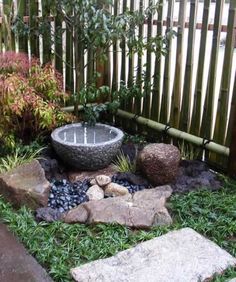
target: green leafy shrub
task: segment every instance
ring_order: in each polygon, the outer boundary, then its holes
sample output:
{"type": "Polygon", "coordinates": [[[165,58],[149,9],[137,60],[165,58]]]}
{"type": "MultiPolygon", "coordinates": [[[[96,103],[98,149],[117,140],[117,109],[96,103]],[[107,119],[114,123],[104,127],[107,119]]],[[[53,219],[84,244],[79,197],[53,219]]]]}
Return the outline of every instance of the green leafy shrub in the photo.
{"type": "Polygon", "coordinates": [[[61,111],[60,107],[68,97],[63,90],[60,76],[49,64],[42,68],[39,66],[36,60],[30,66],[30,63],[26,64],[24,55],[23,55],[25,67],[23,69],[15,67],[12,60],[16,58],[9,52],[4,55],[9,58],[7,59],[3,56],[0,57],[0,63],[3,67],[0,76],[0,135],[3,140],[7,140],[9,136],[12,136],[23,141],[23,143],[28,143],[35,139],[35,137],[42,136],[48,133],[53,129],[66,123],[73,121],[73,117],[70,115],[61,111]]]}

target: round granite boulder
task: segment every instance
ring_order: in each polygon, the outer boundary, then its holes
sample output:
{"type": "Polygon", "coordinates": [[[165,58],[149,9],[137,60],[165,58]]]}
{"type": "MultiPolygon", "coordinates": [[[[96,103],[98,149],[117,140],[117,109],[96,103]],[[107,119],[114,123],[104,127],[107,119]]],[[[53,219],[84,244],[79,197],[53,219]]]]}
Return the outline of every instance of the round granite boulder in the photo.
{"type": "Polygon", "coordinates": [[[104,168],[108,166],[111,162],[120,149],[124,135],[122,131],[114,127],[107,125],[98,123],[94,126],[89,126],[79,123],[71,124],[56,129],[52,132],[51,136],[52,140],[52,144],[56,152],[64,162],[73,167],[77,168],[81,170],[96,170],[104,168]]]}
{"type": "Polygon", "coordinates": [[[177,147],[168,144],[158,143],[153,143],[155,144],[150,144],[144,147],[144,148],[139,154],[138,159],[138,163],[139,167],[144,174],[153,185],[162,185],[171,183],[177,175],[179,166],[180,158],[180,153],[177,147]]]}

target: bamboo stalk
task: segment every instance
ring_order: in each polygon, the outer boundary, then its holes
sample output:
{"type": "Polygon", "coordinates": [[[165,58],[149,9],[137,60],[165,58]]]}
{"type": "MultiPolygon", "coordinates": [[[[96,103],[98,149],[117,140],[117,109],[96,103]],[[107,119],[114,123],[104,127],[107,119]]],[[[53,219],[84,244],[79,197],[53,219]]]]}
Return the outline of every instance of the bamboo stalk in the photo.
{"type": "MultiPolygon", "coordinates": [[[[140,54],[138,54],[137,71],[136,78],[136,82],[139,86],[140,84],[140,91],[142,91],[142,55],[140,54]]],[[[136,97],[135,99],[134,106],[134,111],[136,114],[140,114],[141,112],[141,98],[136,97]]],[[[138,30],[139,36],[139,40],[143,40],[143,36],[144,28],[143,24],[140,24],[139,27],[139,32],[138,30]]],[[[139,11],[141,15],[143,12],[144,7],[144,3],[143,0],[140,0],[139,3],[139,11]]]]}
{"type": "Polygon", "coordinates": [[[200,43],[200,47],[198,63],[197,76],[196,85],[194,94],[193,105],[193,110],[191,124],[191,133],[195,135],[199,135],[200,134],[200,130],[202,113],[202,102],[203,96],[202,89],[203,85],[204,67],[206,52],[206,44],[207,40],[208,28],[209,16],[210,0],[205,0],[204,3],[204,7],[202,21],[203,22],[202,27],[200,43]]]}
{"type": "Polygon", "coordinates": [[[73,37],[72,32],[68,26],[66,26],[66,89],[70,91],[72,93],[74,93],[74,83],[73,68],[74,64],[73,55],[73,37]]]}
{"type": "MultiPolygon", "coordinates": [[[[169,121],[169,106],[170,100],[169,102],[170,94],[170,73],[172,64],[171,60],[172,46],[172,37],[167,39],[167,43],[168,53],[165,58],[164,74],[163,83],[163,90],[161,106],[160,117],[160,121],[163,123],[168,123],[169,121]]],[[[168,1],[167,21],[166,34],[173,28],[173,16],[174,4],[174,0],[173,0],[168,1]]]]}
{"type": "MultiPolygon", "coordinates": [[[[150,113],[151,89],[150,84],[151,86],[151,73],[152,59],[151,61],[152,52],[149,50],[147,50],[146,63],[146,70],[144,86],[144,90],[143,109],[143,116],[148,117],[150,117],[150,113]]],[[[150,14],[147,21],[148,28],[147,33],[147,42],[152,37],[153,23],[153,18],[152,14],[150,14]]],[[[149,0],[149,5],[151,5],[153,4],[153,0],[149,0]]]]}
{"type": "Polygon", "coordinates": [[[57,14],[55,18],[55,33],[54,37],[55,59],[55,66],[57,70],[61,73],[63,73],[63,41],[62,37],[63,37],[62,25],[62,21],[59,15],[57,14]]]}
{"type": "Polygon", "coordinates": [[[214,111],[213,113],[215,97],[216,76],[218,60],[218,56],[220,39],[221,25],[223,5],[224,5],[224,0],[218,0],[216,3],[216,8],[215,13],[214,24],[213,39],[212,44],[213,48],[212,48],[210,64],[208,83],[205,101],[203,116],[203,121],[201,128],[201,136],[211,139],[212,135],[213,117],[214,111]]]}
{"type": "Polygon", "coordinates": [[[50,8],[46,2],[42,1],[42,13],[44,21],[44,30],[42,38],[43,38],[43,64],[45,64],[51,61],[51,27],[49,18],[50,16],[50,8]]]}
{"type": "MultiPolygon", "coordinates": [[[[126,41],[124,37],[121,43],[121,48],[122,52],[121,59],[121,82],[122,80],[125,85],[126,83],[126,41]]],[[[124,14],[127,10],[127,0],[123,0],[123,12],[124,14]]]]}
{"type": "MultiPolygon", "coordinates": [[[[155,63],[154,78],[152,96],[151,115],[151,119],[157,121],[159,121],[160,109],[160,102],[161,82],[161,68],[162,56],[158,57],[159,56],[156,56],[155,63]]],[[[158,37],[162,37],[163,17],[163,0],[160,0],[159,3],[160,5],[158,13],[157,26],[157,32],[156,36],[158,37]]]]}
{"type": "Polygon", "coordinates": [[[187,0],[181,0],[179,6],[180,4],[179,11],[178,22],[177,43],[176,64],[174,85],[172,97],[172,102],[171,115],[170,122],[173,127],[178,128],[179,124],[180,116],[180,105],[182,89],[183,73],[182,65],[183,63],[183,42],[184,36],[185,20],[186,12],[187,0]]]}
{"type": "Polygon", "coordinates": [[[231,102],[230,113],[228,127],[226,141],[226,145],[229,146],[230,146],[231,142],[233,142],[235,140],[232,136],[233,128],[236,123],[235,121],[236,121],[235,117],[236,115],[236,71],[235,73],[235,77],[234,82],[233,93],[231,102]]]}
{"type": "Polygon", "coordinates": [[[195,38],[196,26],[197,18],[198,0],[191,0],[190,3],[190,18],[189,27],[188,40],[187,59],[186,63],[185,72],[184,84],[182,102],[180,120],[180,129],[184,131],[189,132],[190,127],[191,115],[192,93],[192,87],[193,67],[195,38]]]}
{"type": "Polygon", "coordinates": [[[5,49],[6,51],[11,50],[15,50],[15,34],[12,32],[11,27],[11,15],[13,12],[13,1],[11,0],[3,0],[3,15],[4,13],[3,22],[3,33],[5,49]]]}
{"type": "Polygon", "coordinates": [[[29,26],[33,31],[34,32],[30,34],[30,42],[31,56],[39,57],[39,39],[36,35],[34,31],[37,27],[37,23],[36,18],[38,15],[38,2],[35,0],[29,0],[29,26]]]}
{"type": "MultiPolygon", "coordinates": [[[[119,49],[117,39],[113,44],[113,69],[112,86],[112,90],[113,92],[118,90],[118,64],[119,62],[118,57],[118,53],[119,49]]],[[[118,1],[114,1],[114,16],[116,17],[118,14],[120,7],[120,0],[116,0],[118,1]]]]}
{"type": "MultiPolygon", "coordinates": [[[[130,50],[129,48],[129,52],[128,69],[128,80],[127,85],[128,83],[128,88],[132,87],[133,86],[134,72],[134,55],[131,48],[130,50]]],[[[125,110],[133,112],[133,99],[132,97],[127,99],[125,107],[125,110]]],[[[134,11],[134,0],[131,0],[130,3],[130,13],[133,13],[134,11]]],[[[124,124],[126,125],[127,130],[132,129],[132,125],[129,123],[124,124]]]]}
{"type": "Polygon", "coordinates": [[[236,27],[236,0],[231,0],[230,3],[228,21],[228,25],[224,56],[223,71],[221,83],[221,88],[218,101],[218,107],[215,126],[214,139],[217,143],[225,144],[226,132],[228,107],[229,101],[229,92],[231,76],[233,57],[234,48],[235,40],[234,30],[236,27]]]}

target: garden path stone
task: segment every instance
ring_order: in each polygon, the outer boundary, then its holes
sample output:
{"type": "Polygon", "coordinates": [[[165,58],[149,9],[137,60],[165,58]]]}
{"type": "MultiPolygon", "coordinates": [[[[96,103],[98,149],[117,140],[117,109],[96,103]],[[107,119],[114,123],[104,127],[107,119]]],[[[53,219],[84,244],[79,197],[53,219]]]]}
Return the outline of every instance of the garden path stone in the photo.
{"type": "Polygon", "coordinates": [[[211,277],[216,273],[221,273],[230,266],[236,265],[236,259],[229,254],[214,243],[200,235],[192,229],[188,228],[184,228],[177,231],[170,232],[165,235],[156,238],[137,245],[137,246],[125,251],[120,252],[115,256],[105,259],[101,259],[70,270],[74,279],[78,282],[140,282],[148,281],[149,282],[199,282],[211,277]]]}
{"type": "Polygon", "coordinates": [[[23,205],[30,207],[32,209],[36,209],[39,207],[43,207],[47,206],[49,193],[50,189],[50,184],[45,177],[45,173],[39,162],[37,160],[33,160],[32,162],[25,164],[19,166],[13,169],[8,172],[0,174],[0,195],[2,195],[9,201],[17,208],[23,205]]]}
{"type": "Polygon", "coordinates": [[[9,232],[5,225],[0,223],[0,281],[3,282],[53,282],[46,272],[37,262],[32,256],[28,254],[26,250],[21,243],[19,243],[15,237],[9,232]]]}
{"type": "Polygon", "coordinates": [[[172,220],[165,206],[166,199],[170,197],[172,190],[169,186],[162,186],[152,189],[145,189],[134,194],[127,193],[127,195],[108,198],[96,201],[90,201],[82,204],[68,212],[65,216],[64,221],[67,223],[84,223],[88,224],[105,223],[116,223],[134,228],[149,228],[158,225],[167,225],[172,223],[172,220]]]}

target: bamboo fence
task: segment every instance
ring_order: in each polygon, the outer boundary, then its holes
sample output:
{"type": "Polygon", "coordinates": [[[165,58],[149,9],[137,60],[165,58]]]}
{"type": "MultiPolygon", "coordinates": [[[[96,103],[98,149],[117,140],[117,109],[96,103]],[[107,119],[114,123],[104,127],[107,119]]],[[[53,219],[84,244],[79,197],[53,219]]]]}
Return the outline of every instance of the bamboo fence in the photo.
{"type": "MultiPolygon", "coordinates": [[[[236,140],[234,143],[236,128],[235,113],[236,85],[235,79],[236,63],[236,0],[230,0],[227,5],[224,0],[219,0],[214,3],[210,0],[201,1],[197,0],[166,1],[160,0],[159,14],[149,18],[145,24],[139,26],[137,30],[139,37],[144,39],[155,36],[162,36],[172,30],[176,31],[176,37],[167,37],[166,43],[168,50],[167,55],[157,58],[150,52],[144,52],[143,56],[135,54],[127,55],[126,37],[120,42],[114,42],[109,53],[109,59],[104,65],[91,61],[84,70],[83,81],[88,82],[92,79],[95,69],[103,73],[97,85],[109,85],[113,91],[118,90],[121,81],[130,88],[136,82],[140,84],[143,72],[145,72],[145,79],[140,89],[147,89],[146,84],[153,85],[143,98],[130,98],[121,105],[120,114],[117,118],[126,129],[140,130],[144,128],[147,120],[155,122],[151,129],[161,131],[165,134],[172,132],[172,138],[177,139],[191,136],[187,141],[192,143],[195,135],[198,141],[194,143],[205,148],[199,156],[223,169],[228,168],[229,160],[231,172],[236,169],[236,140]],[[226,153],[220,154],[220,150],[211,152],[211,143],[216,144],[225,148],[224,152],[230,149],[230,154],[226,153]],[[227,22],[222,23],[222,18],[226,18],[227,22]],[[183,132],[181,137],[175,132],[183,132]],[[134,115],[125,114],[125,111],[134,115]],[[221,41],[225,42],[223,47],[221,41]]],[[[52,61],[56,68],[63,74],[65,87],[72,93],[75,89],[75,76],[74,71],[75,61],[72,41],[73,35],[61,20],[57,17],[52,17],[51,12],[42,5],[45,1],[27,0],[4,0],[0,7],[0,53],[9,50],[22,51],[40,58],[42,63],[52,61]],[[44,23],[47,31],[42,37],[35,34],[28,34],[17,36],[8,27],[16,15],[22,19],[22,23],[30,28],[37,26],[40,20],[40,15],[47,15],[49,20],[44,23]],[[56,41],[52,40],[55,28],[63,30],[56,41]]],[[[114,4],[110,9],[116,16],[126,11],[144,10],[154,0],[114,0],[114,4]]],[[[94,54],[87,49],[87,57],[80,56],[81,66],[85,65],[88,57],[92,58],[94,54]]]]}

